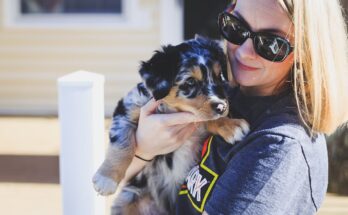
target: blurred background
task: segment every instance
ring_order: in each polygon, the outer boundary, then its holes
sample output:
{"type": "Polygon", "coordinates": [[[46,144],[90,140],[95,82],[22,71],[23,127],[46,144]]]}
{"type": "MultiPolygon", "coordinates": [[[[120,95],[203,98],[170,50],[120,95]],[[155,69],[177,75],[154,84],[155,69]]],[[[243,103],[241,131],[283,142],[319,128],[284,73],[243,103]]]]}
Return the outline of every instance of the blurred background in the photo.
{"type": "MultiPolygon", "coordinates": [[[[118,100],[140,80],[137,72],[140,60],[147,60],[155,49],[159,49],[161,45],[178,43],[183,40],[191,38],[197,33],[219,39],[216,23],[217,14],[228,4],[227,0],[212,1],[208,0],[0,0],[0,169],[0,214],[62,214],[59,180],[59,159],[60,141],[59,124],[57,116],[57,78],[78,70],[84,70],[105,75],[105,130],[106,138],[111,115],[118,100]]],[[[330,177],[329,192],[319,214],[348,214],[348,125],[344,125],[331,136],[327,137],[330,161],[330,177]]],[[[348,9],[348,0],[340,0],[346,13],[348,9]]]]}

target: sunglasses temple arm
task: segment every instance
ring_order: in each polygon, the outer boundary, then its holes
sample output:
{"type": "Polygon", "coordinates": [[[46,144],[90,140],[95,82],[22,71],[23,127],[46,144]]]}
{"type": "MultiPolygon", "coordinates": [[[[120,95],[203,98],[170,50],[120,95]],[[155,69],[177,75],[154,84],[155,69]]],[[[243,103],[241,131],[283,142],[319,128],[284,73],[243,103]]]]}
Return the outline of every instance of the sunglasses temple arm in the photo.
{"type": "Polygon", "coordinates": [[[231,13],[234,9],[236,6],[236,2],[238,1],[234,0],[233,0],[231,4],[229,4],[225,10],[224,11],[224,12],[231,13]]]}

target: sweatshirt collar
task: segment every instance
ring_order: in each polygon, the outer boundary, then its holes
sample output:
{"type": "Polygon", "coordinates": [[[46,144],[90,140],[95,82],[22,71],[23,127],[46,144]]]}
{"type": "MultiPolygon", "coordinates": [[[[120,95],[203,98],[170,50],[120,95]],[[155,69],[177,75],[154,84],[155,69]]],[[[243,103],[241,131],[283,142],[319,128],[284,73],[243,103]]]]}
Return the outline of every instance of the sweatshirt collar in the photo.
{"type": "Polygon", "coordinates": [[[276,95],[264,96],[247,96],[241,91],[239,87],[235,87],[229,94],[230,98],[230,112],[234,118],[243,118],[247,120],[251,126],[251,127],[264,116],[281,112],[285,112],[291,110],[291,112],[296,112],[296,105],[291,88],[289,87],[285,89],[280,93],[276,95]]]}

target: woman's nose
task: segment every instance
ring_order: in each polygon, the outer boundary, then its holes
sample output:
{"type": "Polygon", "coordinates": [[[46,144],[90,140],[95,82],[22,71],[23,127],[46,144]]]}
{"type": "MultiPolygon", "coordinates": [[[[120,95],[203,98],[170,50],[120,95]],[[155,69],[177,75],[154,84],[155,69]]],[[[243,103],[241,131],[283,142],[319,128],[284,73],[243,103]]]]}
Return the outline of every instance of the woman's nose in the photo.
{"type": "Polygon", "coordinates": [[[238,54],[240,59],[249,59],[251,60],[256,58],[257,56],[256,52],[255,51],[253,46],[253,42],[251,38],[248,38],[244,43],[237,48],[237,54],[238,54]]]}

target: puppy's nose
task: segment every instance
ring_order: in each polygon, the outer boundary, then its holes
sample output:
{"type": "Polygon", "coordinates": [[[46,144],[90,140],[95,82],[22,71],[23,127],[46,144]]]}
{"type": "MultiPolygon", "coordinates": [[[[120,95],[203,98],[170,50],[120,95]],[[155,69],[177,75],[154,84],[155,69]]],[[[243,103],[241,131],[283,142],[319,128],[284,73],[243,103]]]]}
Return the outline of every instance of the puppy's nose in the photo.
{"type": "Polygon", "coordinates": [[[217,102],[210,104],[212,105],[212,109],[217,113],[219,114],[223,114],[227,109],[227,104],[224,102],[217,102]]]}

